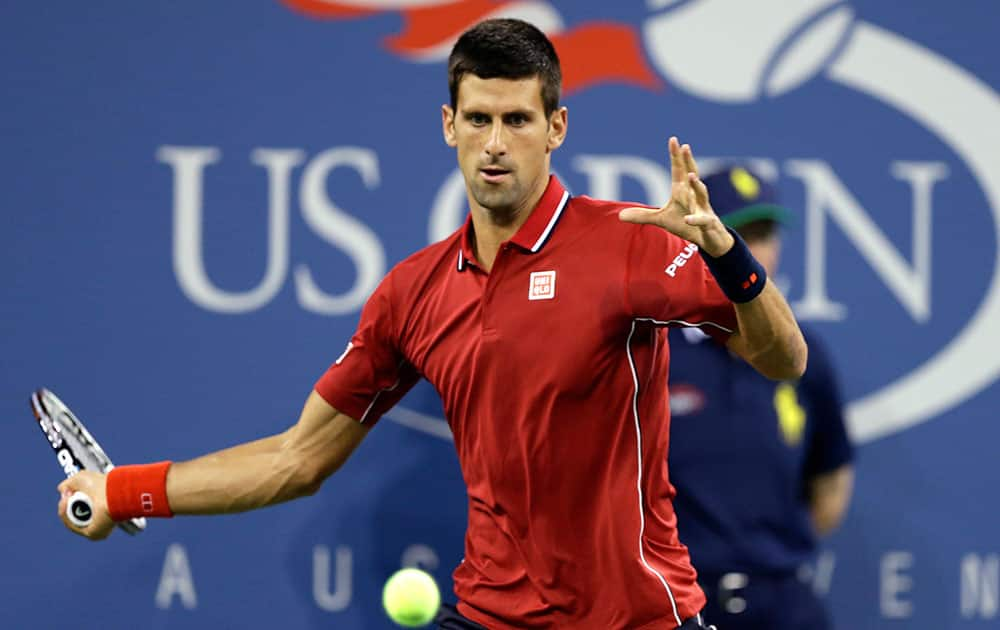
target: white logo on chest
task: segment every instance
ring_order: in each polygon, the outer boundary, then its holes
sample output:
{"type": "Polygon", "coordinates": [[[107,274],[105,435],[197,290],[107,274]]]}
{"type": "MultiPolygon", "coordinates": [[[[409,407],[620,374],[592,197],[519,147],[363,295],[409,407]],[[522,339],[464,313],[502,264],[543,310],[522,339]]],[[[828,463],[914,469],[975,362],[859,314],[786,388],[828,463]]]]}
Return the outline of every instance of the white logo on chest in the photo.
{"type": "Polygon", "coordinates": [[[553,299],[555,295],[556,271],[542,271],[530,273],[529,291],[528,300],[542,300],[553,299]]]}
{"type": "Polygon", "coordinates": [[[688,260],[692,257],[694,253],[698,251],[698,247],[692,243],[688,243],[682,252],[675,257],[671,263],[665,270],[666,274],[671,277],[675,277],[677,270],[685,265],[688,260]]]}

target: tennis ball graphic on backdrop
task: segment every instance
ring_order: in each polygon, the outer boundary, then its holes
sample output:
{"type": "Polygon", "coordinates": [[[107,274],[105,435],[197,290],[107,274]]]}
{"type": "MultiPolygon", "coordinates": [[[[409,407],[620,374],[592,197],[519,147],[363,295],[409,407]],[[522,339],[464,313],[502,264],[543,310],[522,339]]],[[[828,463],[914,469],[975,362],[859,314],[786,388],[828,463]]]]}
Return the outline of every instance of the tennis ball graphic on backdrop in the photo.
{"type": "Polygon", "coordinates": [[[763,95],[774,97],[793,89],[815,75],[832,62],[854,21],[854,11],[841,0],[697,0],[679,3],[671,0],[650,0],[649,6],[654,9],[668,7],[647,20],[643,27],[645,45],[655,66],[675,86],[693,95],[714,101],[735,103],[755,101],[763,95]]]}

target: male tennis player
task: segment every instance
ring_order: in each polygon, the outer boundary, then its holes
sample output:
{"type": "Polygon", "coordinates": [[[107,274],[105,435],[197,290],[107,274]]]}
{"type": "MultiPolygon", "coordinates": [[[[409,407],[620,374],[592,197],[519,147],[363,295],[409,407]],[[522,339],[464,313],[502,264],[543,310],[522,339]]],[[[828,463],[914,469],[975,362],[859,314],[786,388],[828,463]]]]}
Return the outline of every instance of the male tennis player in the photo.
{"type": "MultiPolygon", "coordinates": [[[[805,330],[810,349],[808,370],[796,384],[765,379],[726,349],[694,329],[670,330],[671,365],[669,382],[672,421],[669,475],[678,492],[674,502],[682,540],[688,548],[709,601],[708,616],[726,630],[825,630],[832,627],[825,606],[799,574],[816,557],[817,535],[829,534],[841,522],[849,503],[853,485],[852,448],[847,435],[837,378],[823,345],[805,330]]],[[[777,189],[747,167],[733,165],[703,178],[715,211],[726,225],[737,230],[769,274],[777,268],[781,248],[781,226],[790,214],[778,204],[777,189]]]]}
{"type": "Polygon", "coordinates": [[[412,255],[390,271],[363,308],[358,328],[344,352],[317,382],[297,424],[278,435],[185,462],[118,467],[106,477],[84,472],[59,486],[65,493],[80,489],[93,495],[96,519],[80,533],[92,539],[108,536],[113,522],[136,514],[155,516],[240,512],[311,494],[344,463],[378,419],[422,376],[441,393],[467,485],[469,504],[465,559],[453,573],[458,606],[443,627],[643,629],[704,627],[699,613],[705,602],[684,547],[678,541],[666,465],[668,430],[666,325],[701,326],[771,379],[797,378],[805,368],[807,348],[789,307],[747,248],[713,213],[689,146],[669,140],[673,193],[663,208],[634,208],[622,203],[571,196],[550,173],[550,157],[567,136],[567,109],[559,106],[561,72],[555,50],[543,33],[523,21],[502,19],[483,22],[461,35],[449,58],[450,104],[441,107],[445,143],[455,148],[467,188],[470,217],[455,234],[412,255]]]}

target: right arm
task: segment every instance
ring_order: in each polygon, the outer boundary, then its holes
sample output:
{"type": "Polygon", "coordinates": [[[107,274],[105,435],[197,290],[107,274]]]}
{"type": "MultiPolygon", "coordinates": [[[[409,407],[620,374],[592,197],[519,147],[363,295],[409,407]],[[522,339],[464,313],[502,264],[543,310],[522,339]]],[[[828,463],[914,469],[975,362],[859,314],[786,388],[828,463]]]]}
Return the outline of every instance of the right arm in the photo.
{"type": "MultiPolygon", "coordinates": [[[[281,433],[184,462],[163,466],[136,467],[130,471],[112,471],[113,506],[119,519],[137,511],[139,501],[149,501],[140,505],[147,514],[219,514],[243,512],[316,493],[323,481],[345,462],[380,416],[401,398],[419,378],[419,373],[405,358],[399,348],[399,337],[393,326],[394,316],[391,271],[365,304],[357,328],[346,351],[327,370],[308,397],[296,425],[281,433]],[[149,481],[149,492],[129,484],[149,481]]],[[[113,529],[106,489],[106,475],[84,471],[60,484],[59,516],[70,530],[96,541],[109,535],[113,529]],[[93,521],[82,530],[72,525],[66,516],[68,497],[75,491],[84,491],[93,501],[93,521]]]]}
{"type": "Polygon", "coordinates": [[[177,514],[213,514],[241,512],[272,505],[318,492],[322,482],[342,465],[367,434],[368,428],[336,410],[314,391],[310,393],[298,422],[283,433],[204,456],[193,460],[172,464],[167,479],[167,495],[172,511],[177,514]]]}
{"type": "MultiPolygon", "coordinates": [[[[335,409],[314,391],[307,400],[297,423],[283,433],[240,445],[188,461],[173,463],[167,475],[167,498],[174,514],[219,514],[240,512],[268,506],[315,493],[325,479],[339,468],[362,441],[369,428],[335,409]]],[[[110,534],[114,525],[108,514],[105,493],[105,475],[89,471],[84,471],[58,485],[62,498],[59,504],[59,514],[68,529],[98,541],[110,534]],[[94,502],[94,519],[83,531],[69,523],[65,515],[68,496],[78,490],[86,492],[94,502]]]]}
{"type": "Polygon", "coordinates": [[[848,510],[854,485],[853,448],[847,430],[838,377],[823,341],[811,335],[808,341],[812,349],[808,370],[798,386],[808,410],[813,429],[804,467],[805,498],[816,533],[825,537],[840,525],[848,510]]]}
{"type": "Polygon", "coordinates": [[[820,474],[808,480],[808,504],[815,531],[821,536],[826,536],[830,534],[840,525],[847,511],[853,490],[854,468],[849,462],[832,471],[820,474]]]}

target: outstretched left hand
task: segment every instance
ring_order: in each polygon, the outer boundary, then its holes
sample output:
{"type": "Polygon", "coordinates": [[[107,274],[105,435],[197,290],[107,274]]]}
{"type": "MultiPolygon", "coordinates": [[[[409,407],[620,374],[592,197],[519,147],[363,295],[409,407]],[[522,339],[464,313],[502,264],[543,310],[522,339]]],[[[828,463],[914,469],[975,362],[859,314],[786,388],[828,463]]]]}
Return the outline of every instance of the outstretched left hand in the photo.
{"type": "Polygon", "coordinates": [[[669,141],[672,186],[670,198],[665,205],[658,209],[631,207],[620,210],[619,220],[632,223],[657,225],[678,236],[693,243],[710,256],[717,257],[723,255],[732,247],[734,240],[710,205],[707,189],[698,176],[698,170],[689,145],[681,145],[676,137],[671,137],[669,141]]]}

